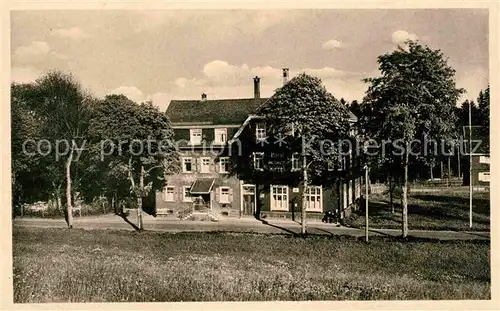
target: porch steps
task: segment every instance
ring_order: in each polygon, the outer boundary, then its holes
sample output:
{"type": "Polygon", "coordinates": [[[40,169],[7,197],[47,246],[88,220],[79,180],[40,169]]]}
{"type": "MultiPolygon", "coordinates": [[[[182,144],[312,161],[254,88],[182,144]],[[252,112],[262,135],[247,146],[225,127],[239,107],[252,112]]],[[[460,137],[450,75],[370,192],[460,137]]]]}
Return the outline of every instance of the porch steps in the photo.
{"type": "Polygon", "coordinates": [[[202,211],[204,212],[198,211],[194,211],[181,218],[181,220],[202,220],[219,221],[219,218],[216,214],[211,211],[202,211]]]}

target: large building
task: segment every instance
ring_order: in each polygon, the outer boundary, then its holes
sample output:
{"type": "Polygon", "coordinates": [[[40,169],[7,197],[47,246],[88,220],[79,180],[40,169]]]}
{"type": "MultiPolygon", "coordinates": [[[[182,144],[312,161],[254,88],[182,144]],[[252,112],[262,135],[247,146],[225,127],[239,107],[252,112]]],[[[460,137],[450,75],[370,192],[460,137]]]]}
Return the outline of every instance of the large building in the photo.
{"type": "MultiPolygon", "coordinates": [[[[163,191],[156,193],[156,214],[180,218],[187,218],[198,211],[203,211],[212,218],[254,216],[259,217],[282,217],[297,218],[301,213],[303,186],[285,181],[277,185],[260,181],[257,185],[254,178],[249,178],[238,173],[234,168],[241,156],[237,151],[243,147],[233,143],[236,138],[253,136],[256,140],[266,136],[265,124],[255,113],[258,107],[268,99],[260,97],[260,77],[254,77],[254,98],[209,100],[206,94],[202,94],[200,100],[172,100],[166,112],[170,119],[179,151],[182,171],[170,177],[163,191]]],[[[356,165],[356,161],[350,161],[339,169],[335,169],[336,182],[334,186],[313,185],[307,188],[308,211],[309,216],[321,217],[325,211],[339,209],[343,216],[347,215],[361,195],[359,174],[352,174],[356,165]]],[[[252,164],[258,169],[261,153],[249,157],[252,164]]],[[[284,69],[284,84],[288,77],[288,70],[284,69]]],[[[349,121],[356,122],[357,118],[351,113],[349,121]]]]}

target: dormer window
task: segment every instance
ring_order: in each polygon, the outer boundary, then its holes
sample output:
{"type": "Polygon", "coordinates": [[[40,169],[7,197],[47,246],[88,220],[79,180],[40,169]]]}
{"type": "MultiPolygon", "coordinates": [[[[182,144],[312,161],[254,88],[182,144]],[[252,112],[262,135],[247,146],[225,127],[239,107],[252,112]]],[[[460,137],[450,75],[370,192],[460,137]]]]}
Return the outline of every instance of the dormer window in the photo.
{"type": "Polygon", "coordinates": [[[217,144],[225,144],[227,141],[227,128],[217,128],[215,129],[214,130],[214,138],[215,136],[214,142],[217,144]]]}
{"type": "Polygon", "coordinates": [[[190,144],[201,144],[202,138],[202,129],[190,129],[190,144]]]}
{"type": "Polygon", "coordinates": [[[256,124],[256,139],[257,141],[262,140],[266,138],[266,126],[264,122],[260,122],[256,124]]]}

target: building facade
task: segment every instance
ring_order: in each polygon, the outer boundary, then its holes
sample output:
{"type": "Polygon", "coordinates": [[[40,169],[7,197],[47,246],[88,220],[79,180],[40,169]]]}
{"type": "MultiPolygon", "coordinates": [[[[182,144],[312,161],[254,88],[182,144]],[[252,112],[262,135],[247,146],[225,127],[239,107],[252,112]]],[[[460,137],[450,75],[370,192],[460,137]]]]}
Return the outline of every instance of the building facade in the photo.
{"type": "MultiPolygon", "coordinates": [[[[265,123],[254,112],[268,99],[260,97],[260,78],[254,77],[254,98],[211,100],[203,93],[200,100],[172,100],[166,112],[170,119],[180,155],[182,172],[169,177],[164,190],[156,193],[155,201],[156,215],[173,217],[183,219],[198,211],[208,212],[213,218],[226,217],[240,217],[249,216],[261,218],[274,217],[300,218],[304,187],[299,184],[291,184],[297,171],[295,161],[291,161],[289,170],[283,172],[283,182],[272,184],[258,178],[239,173],[240,166],[251,165],[254,173],[258,174],[262,153],[243,156],[245,146],[240,145],[243,139],[234,144],[236,137],[252,136],[258,140],[266,135],[265,123]]],[[[335,183],[312,185],[306,189],[307,211],[309,217],[322,217],[325,211],[338,210],[343,217],[356,207],[361,195],[361,174],[355,173],[359,163],[349,159],[340,167],[332,168],[332,176],[335,175],[335,183]]],[[[283,77],[286,84],[289,72],[285,68],[283,77]]],[[[351,114],[350,122],[357,122],[356,117],[351,114]]]]}

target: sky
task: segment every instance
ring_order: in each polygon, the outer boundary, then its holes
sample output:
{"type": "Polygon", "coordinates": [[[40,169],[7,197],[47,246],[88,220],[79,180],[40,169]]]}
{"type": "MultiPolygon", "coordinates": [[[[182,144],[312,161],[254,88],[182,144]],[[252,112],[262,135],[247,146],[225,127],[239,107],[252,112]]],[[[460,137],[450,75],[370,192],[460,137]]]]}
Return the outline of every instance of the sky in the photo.
{"type": "Polygon", "coordinates": [[[420,10],[398,9],[313,9],[305,10],[168,10],[20,11],[11,11],[11,82],[31,82],[51,69],[73,74],[84,87],[100,98],[108,94],[123,94],[137,102],[150,100],[164,111],[171,99],[199,99],[202,93],[206,93],[209,99],[232,98],[249,98],[253,96],[253,76],[261,77],[261,97],[270,97],[276,89],[282,85],[282,67],[290,68],[291,77],[303,72],[320,77],[329,92],[337,98],[343,98],[349,101],[362,99],[367,87],[362,78],[378,76],[377,57],[393,50],[408,39],[416,40],[434,49],[440,49],[448,59],[448,64],[455,69],[457,86],[467,89],[463,99],[476,99],[480,91],[488,86],[488,11],[479,9],[432,9],[420,10]]]}

